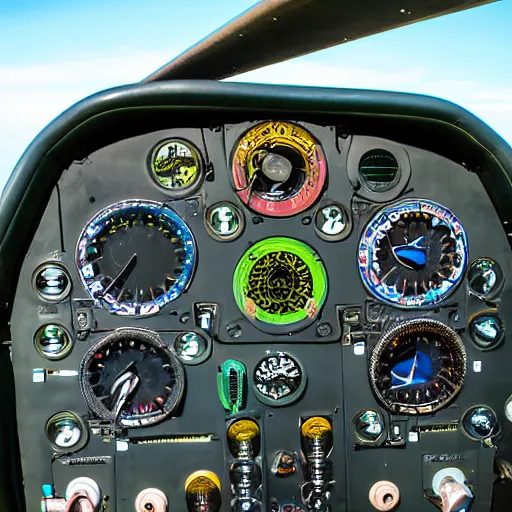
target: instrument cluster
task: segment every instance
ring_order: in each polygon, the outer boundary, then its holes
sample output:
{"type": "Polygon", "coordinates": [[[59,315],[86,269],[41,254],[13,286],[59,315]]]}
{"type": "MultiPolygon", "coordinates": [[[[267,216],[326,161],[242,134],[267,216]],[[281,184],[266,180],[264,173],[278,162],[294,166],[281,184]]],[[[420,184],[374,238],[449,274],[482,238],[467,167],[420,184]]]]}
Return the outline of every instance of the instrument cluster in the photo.
{"type": "Polygon", "coordinates": [[[494,392],[504,364],[509,247],[495,241],[499,221],[481,183],[462,166],[427,151],[376,137],[340,134],[336,127],[289,121],[262,121],[200,129],[169,129],[124,140],[101,149],[65,170],[44,215],[24,266],[15,305],[14,370],[25,379],[17,399],[28,509],[140,511],[240,511],[429,510],[433,503],[444,511],[486,510],[493,478],[493,460],[504,421],[507,396],[494,392]],[[475,213],[488,220],[487,226],[476,220],[475,213]]]}

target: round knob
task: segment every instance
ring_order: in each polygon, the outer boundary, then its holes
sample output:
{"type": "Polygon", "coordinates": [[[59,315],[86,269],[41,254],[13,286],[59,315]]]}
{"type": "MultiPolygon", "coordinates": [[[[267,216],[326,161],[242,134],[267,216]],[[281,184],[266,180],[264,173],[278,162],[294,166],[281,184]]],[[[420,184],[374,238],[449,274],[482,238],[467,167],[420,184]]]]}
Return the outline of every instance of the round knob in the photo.
{"type": "Polygon", "coordinates": [[[167,498],[163,492],[158,489],[154,488],[149,488],[141,491],[138,495],[135,501],[135,508],[136,512],[166,512],[168,504],[167,498]]]}
{"type": "Polygon", "coordinates": [[[385,512],[391,511],[398,505],[400,498],[400,493],[398,487],[393,483],[389,481],[377,481],[371,488],[369,492],[369,499],[374,508],[380,511],[385,512]]]}

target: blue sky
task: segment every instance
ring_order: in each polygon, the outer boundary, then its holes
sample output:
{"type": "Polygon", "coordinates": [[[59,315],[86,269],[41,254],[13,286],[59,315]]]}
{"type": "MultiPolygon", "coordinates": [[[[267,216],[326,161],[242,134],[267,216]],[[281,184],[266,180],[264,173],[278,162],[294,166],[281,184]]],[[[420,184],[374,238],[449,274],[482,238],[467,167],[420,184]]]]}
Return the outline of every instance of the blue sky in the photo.
{"type": "MultiPolygon", "coordinates": [[[[248,0],[108,0],[0,0],[0,189],[4,184],[21,154],[36,134],[64,109],[87,95],[112,86],[138,81],[204,36],[254,3],[248,0]]],[[[503,1],[367,38],[240,76],[235,80],[244,81],[368,88],[423,93],[441,97],[460,104],[480,117],[512,144],[512,0],[503,1]]]]}

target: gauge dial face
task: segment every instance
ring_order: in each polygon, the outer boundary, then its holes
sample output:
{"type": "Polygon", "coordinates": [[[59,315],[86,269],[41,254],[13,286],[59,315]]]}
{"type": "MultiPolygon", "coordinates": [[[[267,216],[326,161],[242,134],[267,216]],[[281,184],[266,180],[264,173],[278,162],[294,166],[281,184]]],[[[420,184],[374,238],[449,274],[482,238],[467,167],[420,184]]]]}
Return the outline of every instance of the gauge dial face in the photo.
{"type": "Polygon", "coordinates": [[[277,237],[267,239],[254,244],[243,256],[236,267],[233,280],[233,289],[236,302],[243,313],[255,326],[266,332],[278,332],[280,325],[282,330],[290,332],[299,330],[313,322],[324,302],[327,292],[327,277],[325,269],[318,255],[307,244],[288,238],[277,237]]]}
{"type": "Polygon", "coordinates": [[[233,158],[233,178],[236,191],[241,200],[251,209],[262,214],[272,216],[291,216],[307,209],[316,201],[322,190],[326,177],[326,158],[321,146],[307,130],[298,125],[285,122],[266,122],[254,126],[241,137],[234,151],[233,158]]]}
{"type": "Polygon", "coordinates": [[[377,397],[389,411],[398,414],[429,414],[438,410],[445,406],[455,397],[462,387],[466,370],[466,354],[462,341],[454,331],[439,321],[420,318],[399,323],[394,326],[381,337],[371,356],[369,374],[372,387],[377,397]]]}
{"type": "Polygon", "coordinates": [[[435,305],[447,298],[455,289],[461,280],[467,264],[467,240],[463,227],[455,215],[441,205],[427,200],[405,200],[383,209],[374,216],[364,230],[359,246],[358,261],[361,277],[367,289],[379,299],[399,307],[426,307],[435,305]]]}
{"type": "Polygon", "coordinates": [[[66,453],[76,452],[83,448],[87,442],[88,438],[88,431],[84,422],[76,413],[69,411],[64,411],[56,414],[49,419],[46,425],[46,435],[54,451],[66,453]]]}
{"type": "Polygon", "coordinates": [[[184,370],[180,361],[168,348],[156,333],[139,329],[120,329],[102,339],[87,352],[81,364],[80,381],[83,395],[90,409],[102,419],[114,421],[126,427],[138,427],[147,426],[161,421],[171,414],[179,404],[184,390],[184,370]]]}
{"type": "Polygon", "coordinates": [[[253,385],[257,399],[268,405],[277,406],[287,405],[299,399],[305,389],[307,378],[305,371],[299,361],[287,353],[281,352],[273,352],[261,360],[254,370],[253,377],[253,385]]]}
{"type": "Polygon", "coordinates": [[[183,197],[195,191],[201,183],[202,171],[202,164],[200,154],[193,144],[187,141],[179,139],[170,139],[158,144],[151,154],[151,170],[152,176],[159,185],[166,189],[176,197],[183,197]]]}
{"type": "Polygon", "coordinates": [[[77,263],[82,282],[92,297],[102,304],[112,313],[120,315],[138,316],[156,314],[167,304],[177,298],[188,287],[193,274],[196,258],[196,249],[192,233],[188,226],[173,210],[155,202],[134,200],[117,203],[100,211],[84,229],[78,242],[77,263]]]}

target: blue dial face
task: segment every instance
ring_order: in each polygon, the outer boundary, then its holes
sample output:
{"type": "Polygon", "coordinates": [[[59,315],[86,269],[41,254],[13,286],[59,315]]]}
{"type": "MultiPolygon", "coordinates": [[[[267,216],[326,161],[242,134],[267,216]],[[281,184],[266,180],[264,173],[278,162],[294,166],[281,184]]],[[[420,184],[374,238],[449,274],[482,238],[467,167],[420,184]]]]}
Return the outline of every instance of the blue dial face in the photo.
{"type": "Polygon", "coordinates": [[[156,314],[167,304],[177,298],[189,284],[194,270],[196,258],[196,249],[192,233],[186,223],[171,209],[159,203],[149,201],[131,200],[118,203],[101,210],[87,225],[79,238],[77,250],[77,265],[82,282],[92,297],[112,313],[128,316],[139,316],[156,314]]]}
{"type": "Polygon", "coordinates": [[[358,265],[363,282],[369,291],[381,300],[399,307],[428,307],[439,303],[452,293],[463,277],[467,262],[467,239],[462,225],[452,212],[440,205],[428,200],[415,199],[402,201],[381,210],[370,220],[363,233],[359,244],[358,265]]]}

